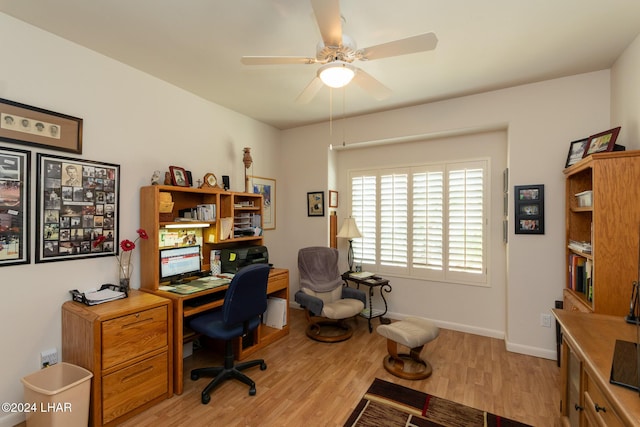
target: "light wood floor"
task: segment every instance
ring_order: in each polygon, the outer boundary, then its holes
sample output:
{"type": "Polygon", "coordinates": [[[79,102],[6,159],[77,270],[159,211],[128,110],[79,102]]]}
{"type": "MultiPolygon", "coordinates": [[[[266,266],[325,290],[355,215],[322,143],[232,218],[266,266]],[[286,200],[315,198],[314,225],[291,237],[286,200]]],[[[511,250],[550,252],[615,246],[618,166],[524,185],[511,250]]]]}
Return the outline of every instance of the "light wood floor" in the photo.
{"type": "MultiPolygon", "coordinates": [[[[381,364],[386,351],[386,340],[374,332],[369,334],[365,319],[359,318],[354,336],[346,342],[332,344],[318,343],[307,338],[304,332],[306,325],[303,311],[292,309],[291,314],[291,331],[288,336],[257,353],[255,358],[264,358],[269,369],[252,368],[246,372],[256,382],[257,396],[249,396],[247,386],[236,381],[228,381],[213,391],[209,405],[201,405],[200,392],[210,379],[190,380],[188,372],[194,366],[211,366],[221,364],[221,357],[205,349],[196,351],[193,356],[185,360],[185,391],[128,420],[123,426],[261,426],[341,426],[376,377],[530,424],[543,427],[558,426],[559,404],[559,369],[554,361],[507,352],[503,341],[449,330],[441,330],[439,337],[423,348],[422,356],[433,364],[433,375],[428,379],[417,381],[402,380],[387,373],[381,364]]],[[[375,319],[374,327],[380,323],[375,319]]]]}

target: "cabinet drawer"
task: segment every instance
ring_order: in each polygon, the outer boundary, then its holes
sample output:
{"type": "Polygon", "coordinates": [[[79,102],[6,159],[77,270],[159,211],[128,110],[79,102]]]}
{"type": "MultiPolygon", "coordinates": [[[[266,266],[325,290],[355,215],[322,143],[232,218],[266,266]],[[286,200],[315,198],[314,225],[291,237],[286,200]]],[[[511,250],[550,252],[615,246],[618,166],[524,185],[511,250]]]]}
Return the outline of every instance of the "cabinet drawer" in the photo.
{"type": "Polygon", "coordinates": [[[107,423],[168,392],[168,356],[166,352],[105,376],[102,383],[103,413],[103,423],[107,423]]]}
{"type": "Polygon", "coordinates": [[[269,277],[267,288],[267,292],[268,294],[284,289],[288,287],[288,274],[280,274],[273,276],[269,277]]]}
{"type": "Polygon", "coordinates": [[[604,395],[598,386],[589,375],[586,375],[585,396],[585,411],[589,413],[591,418],[595,420],[598,426],[609,427],[624,427],[624,423],[621,421],[610,402],[604,395]],[[596,410],[596,405],[598,406],[599,410],[596,410]]]}
{"type": "Polygon", "coordinates": [[[102,322],[102,369],[107,369],[120,363],[125,362],[143,354],[163,347],[168,345],[167,306],[163,306],[102,322]]]}

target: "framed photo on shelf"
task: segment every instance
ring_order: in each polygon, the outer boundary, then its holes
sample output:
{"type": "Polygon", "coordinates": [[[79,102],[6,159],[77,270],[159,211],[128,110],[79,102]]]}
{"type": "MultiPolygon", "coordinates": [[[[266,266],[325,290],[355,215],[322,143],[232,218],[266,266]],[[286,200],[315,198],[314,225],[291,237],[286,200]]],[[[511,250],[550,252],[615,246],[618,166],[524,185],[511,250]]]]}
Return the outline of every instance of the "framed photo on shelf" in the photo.
{"type": "Polygon", "coordinates": [[[514,186],[515,207],[514,211],[515,215],[515,234],[544,234],[544,185],[528,185],[524,186],[514,186]]]}
{"type": "Polygon", "coordinates": [[[92,257],[117,255],[119,251],[118,238],[120,165],[41,154],[37,155],[37,214],[36,263],[68,260],[92,257]],[[99,236],[104,236],[104,243],[93,246],[99,236]]]}
{"type": "Polygon", "coordinates": [[[332,208],[337,208],[338,206],[338,193],[337,191],[329,190],[329,207],[332,208]]]}
{"type": "Polygon", "coordinates": [[[308,192],[307,196],[308,216],[324,216],[324,192],[320,191],[321,192],[308,192]]]}
{"type": "Polygon", "coordinates": [[[572,141],[570,144],[569,152],[568,153],[566,162],[565,167],[566,168],[576,163],[582,159],[584,155],[589,139],[590,138],[585,138],[580,140],[572,141]]]}
{"type": "Polygon", "coordinates": [[[606,151],[614,151],[615,142],[620,131],[621,127],[617,127],[612,129],[590,136],[587,143],[584,153],[584,157],[594,153],[606,151]]]}
{"type": "Polygon", "coordinates": [[[185,187],[190,187],[187,171],[183,168],[175,166],[170,166],[169,168],[171,177],[172,185],[176,186],[185,187]]]}
{"type": "Polygon", "coordinates": [[[30,220],[30,152],[10,148],[0,147],[0,267],[19,264],[28,264],[30,260],[29,242],[30,238],[29,228],[30,220]]]}
{"type": "Polygon", "coordinates": [[[276,180],[274,179],[255,176],[249,176],[252,183],[252,189],[253,193],[263,195],[263,226],[265,230],[274,229],[276,228],[276,180]]]}
{"type": "Polygon", "coordinates": [[[83,119],[31,106],[0,98],[0,140],[8,142],[41,147],[61,151],[82,154],[82,133],[83,119]]]}

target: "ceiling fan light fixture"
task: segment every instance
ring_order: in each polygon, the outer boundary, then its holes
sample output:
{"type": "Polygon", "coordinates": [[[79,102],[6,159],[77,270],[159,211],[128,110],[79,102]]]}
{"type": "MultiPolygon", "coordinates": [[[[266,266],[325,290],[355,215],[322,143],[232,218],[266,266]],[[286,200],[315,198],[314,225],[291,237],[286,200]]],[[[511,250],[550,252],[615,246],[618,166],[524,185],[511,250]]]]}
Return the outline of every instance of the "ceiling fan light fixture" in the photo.
{"type": "Polygon", "coordinates": [[[319,77],[325,85],[334,88],[340,88],[345,86],[354,78],[356,69],[349,64],[341,61],[335,61],[321,67],[318,72],[319,77]]]}

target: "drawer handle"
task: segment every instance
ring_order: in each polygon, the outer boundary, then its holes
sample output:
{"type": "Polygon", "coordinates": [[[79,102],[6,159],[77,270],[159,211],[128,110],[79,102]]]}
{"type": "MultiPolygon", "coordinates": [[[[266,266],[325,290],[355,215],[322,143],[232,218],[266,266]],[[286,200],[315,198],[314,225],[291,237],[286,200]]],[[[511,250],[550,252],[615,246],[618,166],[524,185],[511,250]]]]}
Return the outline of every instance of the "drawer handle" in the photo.
{"type": "Polygon", "coordinates": [[[606,408],[604,407],[599,406],[596,402],[594,405],[596,412],[601,412],[599,411],[606,412],[606,408]]]}
{"type": "Polygon", "coordinates": [[[574,407],[576,411],[582,411],[584,408],[576,403],[574,407]]]}
{"type": "MultiPolygon", "coordinates": [[[[144,323],[152,322],[153,320],[153,318],[145,318],[147,319],[137,320],[131,323],[122,325],[122,327],[123,329],[132,327],[137,326],[144,323]]],[[[138,314],[135,316],[137,317],[140,315],[138,314]]]]}
{"type": "Polygon", "coordinates": [[[148,367],[131,375],[123,377],[120,383],[124,383],[145,374],[149,371],[151,371],[155,368],[152,366],[148,366],[148,367]]]}

